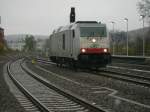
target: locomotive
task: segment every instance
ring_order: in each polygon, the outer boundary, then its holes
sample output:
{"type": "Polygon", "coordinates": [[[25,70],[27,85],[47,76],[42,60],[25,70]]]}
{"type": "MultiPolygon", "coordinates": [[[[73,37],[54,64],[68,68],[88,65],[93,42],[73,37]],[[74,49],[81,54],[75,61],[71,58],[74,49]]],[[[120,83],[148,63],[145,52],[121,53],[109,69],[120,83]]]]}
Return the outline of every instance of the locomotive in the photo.
{"type": "MultiPolygon", "coordinates": [[[[93,67],[99,68],[100,67],[104,67],[109,63],[111,62],[111,55],[109,51],[109,41],[108,34],[106,26],[106,24],[103,24],[99,22],[93,21],[80,21],[74,22],[75,19],[70,19],[70,21],[74,20],[73,21],[71,24],[63,27],[59,27],[58,29],[54,30],[52,34],[50,36],[50,41],[49,46],[50,44],[49,52],[51,61],[52,61],[58,64],[59,65],[65,64],[69,64],[71,66],[78,67],[76,66],[93,67]]],[[[72,18],[73,15],[69,16],[72,18]]]]}
{"type": "Polygon", "coordinates": [[[73,66],[80,65],[95,67],[103,67],[107,65],[107,64],[111,62],[111,55],[109,51],[109,40],[106,25],[104,24],[99,23],[95,21],[79,21],[64,27],[57,28],[59,29],[53,31],[53,33],[50,37],[50,59],[55,62],[59,64],[64,64],[69,63],[67,64],[72,64],[73,66]]]}

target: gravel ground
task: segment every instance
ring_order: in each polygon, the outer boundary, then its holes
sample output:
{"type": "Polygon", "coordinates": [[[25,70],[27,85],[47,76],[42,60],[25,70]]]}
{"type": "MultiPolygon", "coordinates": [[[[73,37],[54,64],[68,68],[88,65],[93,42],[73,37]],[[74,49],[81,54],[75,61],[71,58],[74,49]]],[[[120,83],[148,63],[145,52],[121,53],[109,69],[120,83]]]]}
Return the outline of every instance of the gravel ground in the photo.
{"type": "Polygon", "coordinates": [[[3,67],[6,62],[8,62],[9,58],[8,60],[8,57],[2,56],[0,56],[0,112],[25,112],[23,106],[22,108],[16,99],[13,95],[9,90],[9,88],[4,80],[3,73],[3,67]]]}
{"type": "Polygon", "coordinates": [[[136,69],[146,70],[150,70],[150,59],[143,60],[131,59],[115,59],[117,58],[114,59],[113,57],[112,62],[110,65],[112,66],[116,66],[129,68],[136,69]]]}
{"type": "Polygon", "coordinates": [[[27,65],[30,69],[49,80],[52,84],[53,83],[58,86],[71,91],[72,92],[83,97],[92,102],[96,104],[95,105],[112,110],[111,112],[150,112],[150,105],[150,98],[149,93],[150,95],[150,89],[145,87],[143,87],[133,84],[120,81],[113,79],[95,75],[81,71],[79,72],[75,72],[66,68],[57,68],[56,66],[52,65],[46,65],[38,64],[41,66],[51,71],[69,79],[71,80],[65,80],[61,78],[54,75],[48,74],[48,73],[36,68],[36,64],[35,66],[30,63],[27,63],[27,65]],[[139,102],[141,104],[145,104],[144,106],[140,106],[139,104],[134,104],[139,102]],[[144,108],[145,105],[149,108],[144,108]]]}
{"type": "Polygon", "coordinates": [[[135,64],[121,63],[115,63],[115,62],[109,65],[114,66],[123,67],[127,68],[134,69],[146,70],[150,70],[150,65],[145,65],[135,64]]]}
{"type": "Polygon", "coordinates": [[[116,62],[121,63],[135,64],[145,65],[149,64],[149,60],[145,59],[147,60],[143,59],[139,59],[133,58],[128,59],[130,58],[112,58],[112,63],[116,62]]]}
{"type": "Polygon", "coordinates": [[[137,75],[142,76],[146,78],[150,78],[150,71],[149,73],[147,72],[138,71],[138,72],[134,70],[126,68],[125,69],[123,68],[113,68],[109,67],[111,68],[108,67],[107,70],[116,72],[121,73],[123,73],[131,75],[135,75],[139,76],[137,75]]]}

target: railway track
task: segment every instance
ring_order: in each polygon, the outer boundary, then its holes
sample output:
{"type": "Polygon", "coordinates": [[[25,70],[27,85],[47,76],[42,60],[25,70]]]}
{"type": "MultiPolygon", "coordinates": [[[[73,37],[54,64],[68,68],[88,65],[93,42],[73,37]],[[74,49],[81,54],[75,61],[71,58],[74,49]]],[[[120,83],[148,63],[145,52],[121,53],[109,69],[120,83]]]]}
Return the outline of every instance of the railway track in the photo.
{"type": "MultiPolygon", "coordinates": [[[[120,80],[133,83],[138,84],[144,86],[150,87],[150,76],[146,75],[148,76],[142,76],[140,73],[140,75],[133,73],[133,74],[131,73],[132,69],[130,69],[130,73],[125,73],[121,71],[119,72],[117,72],[117,69],[120,67],[117,67],[115,72],[115,70],[113,70],[113,71],[109,69],[97,70],[88,71],[95,74],[95,75],[99,75],[107,77],[112,78],[119,80],[120,80]]],[[[38,61],[43,63],[50,64],[55,64],[55,63],[48,61],[40,59],[38,59],[38,61]]],[[[135,71],[138,72],[139,72],[137,69],[137,71],[134,69],[133,68],[134,73],[135,71]]],[[[113,69],[113,66],[110,66],[110,68],[112,67],[113,69]]],[[[128,70],[127,68],[126,70],[128,70]]],[[[150,71],[149,72],[150,74],[150,71]]]]}
{"type": "Polygon", "coordinates": [[[64,66],[62,69],[60,66],[60,68],[53,64],[55,64],[56,63],[46,62],[40,62],[36,64],[31,64],[31,61],[26,61],[26,66],[36,73],[40,73],[41,77],[45,78],[54,84],[59,86],[60,87],[73,92],[92,102],[96,105],[108,110],[108,111],[113,112],[125,112],[130,111],[135,112],[133,111],[140,112],[146,112],[148,107],[148,111],[149,109],[149,103],[146,103],[149,98],[147,96],[149,94],[146,94],[149,89],[148,87],[145,87],[138,84],[133,83],[129,83],[129,81],[115,80],[114,79],[114,78],[100,76],[99,71],[93,71],[86,69],[80,69],[77,71],[71,70],[64,66]],[[116,106],[116,101],[120,99],[121,104],[116,106]],[[53,80],[57,80],[56,82],[53,80]]]}
{"type": "Polygon", "coordinates": [[[20,60],[15,62],[7,64],[7,70],[10,77],[22,93],[34,104],[31,105],[35,105],[30,109],[34,110],[43,112],[106,112],[106,110],[104,110],[91,104],[83,99],[77,96],[71,94],[62,89],[55,86],[56,85],[51,84],[47,81],[41,77],[34,73],[33,73],[25,68],[24,65],[25,64],[21,64],[22,60],[20,60]],[[34,109],[35,108],[37,109],[34,109]]]}
{"type": "Polygon", "coordinates": [[[150,87],[150,78],[145,77],[137,75],[132,75],[134,74],[130,75],[132,74],[121,73],[107,70],[103,70],[99,71],[101,73],[93,73],[97,75],[97,74],[107,77],[114,78],[115,79],[124,81],[133,83],[138,84],[144,86],[150,87]]]}
{"type": "Polygon", "coordinates": [[[114,62],[116,63],[112,63],[111,66],[117,66],[124,67],[132,69],[136,69],[145,70],[150,70],[150,65],[148,64],[142,64],[130,63],[126,63],[114,62]]]}

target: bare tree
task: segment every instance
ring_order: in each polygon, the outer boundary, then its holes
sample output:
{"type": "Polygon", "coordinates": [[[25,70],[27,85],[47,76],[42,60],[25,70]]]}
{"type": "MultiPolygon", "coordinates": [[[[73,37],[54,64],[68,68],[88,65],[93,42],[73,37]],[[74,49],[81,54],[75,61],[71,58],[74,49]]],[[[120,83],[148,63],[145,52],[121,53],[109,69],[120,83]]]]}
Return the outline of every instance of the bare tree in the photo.
{"type": "Polygon", "coordinates": [[[150,22],[150,0],[140,0],[142,1],[138,2],[137,7],[138,7],[138,11],[142,18],[143,16],[143,19],[146,19],[149,24],[150,22]]]}

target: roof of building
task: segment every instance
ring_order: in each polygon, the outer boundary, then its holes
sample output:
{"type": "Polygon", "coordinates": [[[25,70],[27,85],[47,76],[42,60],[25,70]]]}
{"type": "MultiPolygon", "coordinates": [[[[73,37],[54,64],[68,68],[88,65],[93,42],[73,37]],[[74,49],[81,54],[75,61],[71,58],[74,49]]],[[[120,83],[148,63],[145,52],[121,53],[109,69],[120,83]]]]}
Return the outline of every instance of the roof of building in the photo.
{"type": "Polygon", "coordinates": [[[0,27],[0,30],[4,30],[4,29],[0,27]]]}

